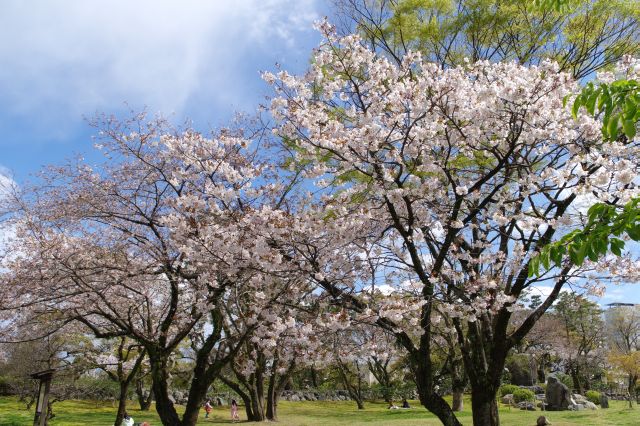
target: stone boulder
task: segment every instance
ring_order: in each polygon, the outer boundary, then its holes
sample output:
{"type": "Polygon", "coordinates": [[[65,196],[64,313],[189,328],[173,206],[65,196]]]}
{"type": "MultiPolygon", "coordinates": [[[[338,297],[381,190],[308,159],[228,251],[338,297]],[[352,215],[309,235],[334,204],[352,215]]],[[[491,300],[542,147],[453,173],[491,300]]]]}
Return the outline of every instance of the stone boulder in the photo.
{"type": "Polygon", "coordinates": [[[575,402],[579,404],[583,404],[588,401],[586,397],[585,397],[580,394],[573,394],[572,397],[575,402]]]}
{"type": "Polygon", "coordinates": [[[514,405],[514,401],[513,394],[507,394],[503,396],[501,400],[502,403],[508,405],[514,405]]]}
{"type": "Polygon", "coordinates": [[[518,402],[517,406],[520,410],[535,411],[536,411],[536,409],[534,405],[534,403],[527,401],[523,401],[519,403],[518,402]]]}
{"type": "Polygon", "coordinates": [[[583,405],[584,405],[585,409],[592,410],[597,410],[598,408],[595,404],[590,401],[585,401],[583,405]]]}
{"type": "Polygon", "coordinates": [[[607,395],[603,392],[600,395],[600,407],[604,409],[605,408],[609,408],[609,400],[607,395]]]}
{"type": "Polygon", "coordinates": [[[549,376],[547,382],[547,387],[545,393],[545,397],[547,406],[546,409],[550,411],[558,411],[567,410],[572,403],[571,398],[571,394],[567,386],[562,383],[554,376],[549,376]]]}
{"type": "Polygon", "coordinates": [[[544,426],[551,425],[550,421],[549,423],[545,416],[541,416],[537,418],[536,426],[544,426]]]}

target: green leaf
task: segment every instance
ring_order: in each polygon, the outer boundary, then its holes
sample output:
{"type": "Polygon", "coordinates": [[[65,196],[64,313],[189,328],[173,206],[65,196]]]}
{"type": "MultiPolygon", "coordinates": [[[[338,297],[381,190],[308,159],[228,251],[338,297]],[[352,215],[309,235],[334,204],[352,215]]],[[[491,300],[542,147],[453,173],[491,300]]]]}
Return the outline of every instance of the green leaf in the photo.
{"type": "Polygon", "coordinates": [[[598,92],[593,92],[588,98],[585,104],[585,106],[589,114],[594,115],[595,111],[595,104],[598,98],[598,92]]]}
{"type": "Polygon", "coordinates": [[[612,238],[611,241],[611,252],[617,256],[621,256],[625,245],[624,241],[616,238],[612,238]]]}
{"type": "Polygon", "coordinates": [[[577,118],[577,115],[579,111],[579,109],[581,105],[581,97],[577,97],[573,104],[572,110],[572,114],[574,118],[577,118]]]}
{"type": "Polygon", "coordinates": [[[528,277],[533,277],[534,275],[538,276],[539,274],[539,258],[540,257],[536,256],[531,259],[531,260],[529,264],[528,277]]]}
{"type": "Polygon", "coordinates": [[[629,237],[634,241],[640,241],[640,225],[636,225],[631,227],[627,228],[626,232],[629,237]]]}
{"type": "Polygon", "coordinates": [[[628,139],[632,139],[635,137],[636,133],[636,125],[634,121],[629,119],[625,120],[624,120],[623,124],[624,132],[628,139]]]}
{"type": "Polygon", "coordinates": [[[625,113],[624,115],[625,119],[632,120],[637,120],[636,114],[637,112],[637,105],[635,101],[632,97],[628,97],[625,101],[625,113]]]}
{"type": "Polygon", "coordinates": [[[576,243],[573,243],[569,248],[569,254],[571,262],[575,265],[578,266],[582,265],[585,257],[584,246],[576,243]]]}
{"type": "Polygon", "coordinates": [[[612,116],[607,124],[607,128],[608,138],[612,140],[616,140],[618,133],[618,127],[619,115],[615,114],[617,115],[612,116]]]}

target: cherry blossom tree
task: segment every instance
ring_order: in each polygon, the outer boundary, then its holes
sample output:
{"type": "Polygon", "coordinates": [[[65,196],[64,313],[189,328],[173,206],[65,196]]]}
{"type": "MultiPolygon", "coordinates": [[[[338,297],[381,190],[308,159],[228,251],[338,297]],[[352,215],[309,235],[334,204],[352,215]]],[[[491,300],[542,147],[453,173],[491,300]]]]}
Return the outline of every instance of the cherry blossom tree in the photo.
{"type": "Polygon", "coordinates": [[[161,121],[148,122],[138,115],[126,123],[107,118],[102,124],[99,144],[106,156],[106,163],[92,167],[81,161],[62,167],[52,167],[42,174],[43,184],[25,190],[24,197],[16,200],[14,254],[5,261],[3,307],[13,313],[28,307],[31,316],[54,313],[61,323],[78,321],[99,338],[128,337],[142,346],[148,353],[157,411],[165,425],[194,425],[207,389],[219,372],[235,355],[253,329],[248,327],[239,337],[224,330],[224,307],[231,292],[268,276],[265,271],[278,265],[279,252],[270,250],[268,241],[272,232],[279,231],[278,218],[283,214],[268,207],[267,186],[254,185],[263,167],[254,160],[258,142],[251,146],[251,136],[228,130],[208,138],[189,130],[174,131],[161,121]],[[183,340],[199,334],[189,395],[184,415],[180,419],[169,396],[168,381],[168,362],[183,340]]]}
{"type": "Polygon", "coordinates": [[[125,414],[130,385],[139,373],[146,356],[146,351],[140,348],[140,345],[124,336],[110,340],[94,342],[93,347],[84,347],[79,354],[83,362],[89,366],[102,370],[109,378],[119,386],[118,407],[114,424],[121,424],[125,414]]]}
{"type": "Polygon", "coordinates": [[[277,420],[277,407],[279,399],[293,373],[298,369],[310,365],[315,361],[319,342],[315,335],[314,319],[317,309],[316,298],[312,297],[308,283],[301,285],[294,276],[289,279],[281,279],[275,282],[265,281],[265,286],[258,285],[249,292],[238,293],[233,302],[227,305],[227,326],[231,333],[238,335],[242,329],[254,328],[251,338],[244,342],[238,354],[227,368],[229,374],[220,374],[220,380],[236,392],[243,399],[248,421],[277,420]]]}
{"type": "Polygon", "coordinates": [[[297,254],[317,284],[348,308],[360,314],[373,315],[375,324],[392,332],[408,352],[422,404],[448,425],[460,424],[448,404],[435,392],[433,349],[434,307],[437,303],[450,317],[471,387],[474,424],[499,424],[495,397],[508,351],[520,342],[569,282],[580,283],[586,277],[610,279],[609,265],[586,263],[577,268],[571,259],[539,275],[529,275],[530,260],[548,243],[583,224],[580,204],[616,200],[625,202],[638,194],[632,182],[638,171],[638,141],[602,143],[599,121],[579,111],[575,118],[563,106],[563,98],[578,93],[579,85],[550,61],[529,67],[508,63],[477,62],[446,69],[422,60],[418,53],[408,52],[397,64],[368,50],[357,36],[336,37],[327,23],[322,25],[328,41],[316,51],[310,70],[299,78],[284,72],[263,75],[278,91],[270,107],[279,125],[275,131],[295,155],[295,159],[324,194],[317,216],[300,224],[300,239],[321,229],[327,241],[315,245],[313,252],[302,246],[297,254]],[[357,292],[362,286],[362,263],[370,253],[383,261],[384,283],[399,288],[411,283],[417,290],[407,294],[402,304],[392,298],[374,309],[357,292]],[[535,285],[551,285],[551,293],[514,331],[509,329],[510,318],[523,291],[535,285]],[[317,248],[332,245],[325,255],[317,248]]]}

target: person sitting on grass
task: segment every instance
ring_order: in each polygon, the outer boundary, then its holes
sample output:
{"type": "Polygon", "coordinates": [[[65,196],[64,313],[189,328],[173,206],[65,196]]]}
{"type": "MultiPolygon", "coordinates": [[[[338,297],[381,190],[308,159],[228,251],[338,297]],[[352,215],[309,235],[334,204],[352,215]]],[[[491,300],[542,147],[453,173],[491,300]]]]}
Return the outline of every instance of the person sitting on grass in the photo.
{"type": "Polygon", "coordinates": [[[134,421],[132,417],[126,412],[125,411],[124,416],[121,425],[122,426],[134,426],[134,421]]]}
{"type": "Polygon", "coordinates": [[[394,404],[393,405],[393,401],[390,401],[388,409],[393,410],[399,409],[399,407],[394,404]]]}
{"type": "Polygon", "coordinates": [[[411,408],[406,398],[403,399],[402,407],[403,409],[407,409],[411,408]]]}

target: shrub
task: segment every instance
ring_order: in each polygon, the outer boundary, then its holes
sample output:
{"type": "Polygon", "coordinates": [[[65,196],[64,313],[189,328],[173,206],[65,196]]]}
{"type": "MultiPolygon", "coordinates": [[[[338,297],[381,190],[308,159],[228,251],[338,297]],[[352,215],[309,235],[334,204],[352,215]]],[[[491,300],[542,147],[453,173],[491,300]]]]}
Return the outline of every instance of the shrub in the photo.
{"type": "Polygon", "coordinates": [[[555,375],[559,381],[567,386],[570,390],[573,389],[574,385],[573,380],[571,376],[563,373],[556,373],[555,375]]]}
{"type": "Polygon", "coordinates": [[[593,390],[588,390],[585,395],[588,401],[598,405],[600,404],[600,392],[593,390]]]}
{"type": "Polygon", "coordinates": [[[517,388],[513,393],[513,397],[515,402],[518,403],[524,401],[533,401],[535,396],[533,392],[533,391],[527,389],[517,388]]]}
{"type": "Polygon", "coordinates": [[[509,384],[504,384],[500,386],[500,394],[502,397],[508,394],[513,394],[516,390],[520,389],[518,386],[509,384]]]}
{"type": "Polygon", "coordinates": [[[531,367],[531,357],[527,354],[513,354],[505,361],[505,367],[510,371],[510,383],[517,385],[531,385],[535,378],[532,374],[531,367]]]}

